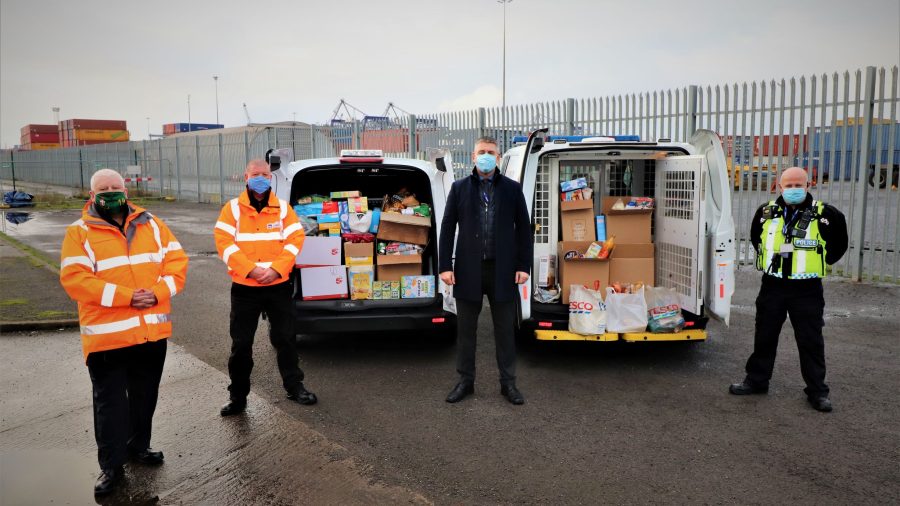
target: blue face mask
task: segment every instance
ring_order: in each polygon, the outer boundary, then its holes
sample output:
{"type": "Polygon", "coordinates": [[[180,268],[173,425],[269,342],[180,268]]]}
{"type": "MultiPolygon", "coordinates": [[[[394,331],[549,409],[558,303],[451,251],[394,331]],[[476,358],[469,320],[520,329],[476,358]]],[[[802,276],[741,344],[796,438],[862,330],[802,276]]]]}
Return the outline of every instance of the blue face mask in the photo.
{"type": "Polygon", "coordinates": [[[262,176],[256,176],[248,179],[247,186],[253,191],[259,194],[263,194],[264,193],[271,188],[270,180],[262,176]]]}
{"type": "Polygon", "coordinates": [[[476,166],[479,172],[483,174],[488,174],[493,171],[496,167],[496,156],[486,153],[476,156],[476,166]]]}
{"type": "Polygon", "coordinates": [[[784,201],[788,204],[793,205],[797,205],[802,203],[806,198],[806,189],[802,188],[789,188],[783,190],[782,194],[784,201]]]}

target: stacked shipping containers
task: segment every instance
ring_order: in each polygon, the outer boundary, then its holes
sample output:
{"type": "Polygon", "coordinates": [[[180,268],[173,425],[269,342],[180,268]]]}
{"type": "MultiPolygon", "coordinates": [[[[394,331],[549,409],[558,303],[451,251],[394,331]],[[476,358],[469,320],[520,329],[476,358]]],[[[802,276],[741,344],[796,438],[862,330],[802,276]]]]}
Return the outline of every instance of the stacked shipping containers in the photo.
{"type": "Polygon", "coordinates": [[[121,142],[126,142],[130,140],[125,121],[121,120],[70,119],[59,122],[59,138],[63,147],[81,146],[88,145],[121,142]]]}
{"type": "Polygon", "coordinates": [[[223,124],[210,124],[188,123],[172,123],[163,125],[163,134],[167,136],[179,133],[197,131],[219,129],[225,128],[223,124]]]}
{"type": "Polygon", "coordinates": [[[58,148],[60,145],[59,133],[56,125],[51,125],[29,124],[21,128],[20,144],[21,149],[30,150],[41,150],[58,148]]]}

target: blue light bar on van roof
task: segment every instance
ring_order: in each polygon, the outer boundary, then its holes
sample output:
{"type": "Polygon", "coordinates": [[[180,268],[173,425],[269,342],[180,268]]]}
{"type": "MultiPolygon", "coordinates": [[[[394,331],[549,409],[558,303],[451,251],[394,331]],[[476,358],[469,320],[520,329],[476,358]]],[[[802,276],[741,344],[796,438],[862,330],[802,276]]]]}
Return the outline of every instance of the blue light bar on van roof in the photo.
{"type": "MultiPolygon", "coordinates": [[[[547,138],[547,142],[552,142],[556,141],[574,143],[603,137],[611,139],[616,142],[640,142],[640,136],[636,135],[614,135],[610,136],[604,135],[572,135],[568,136],[552,135],[547,138]]],[[[522,143],[527,142],[527,136],[515,136],[513,139],[513,143],[522,143]]]]}

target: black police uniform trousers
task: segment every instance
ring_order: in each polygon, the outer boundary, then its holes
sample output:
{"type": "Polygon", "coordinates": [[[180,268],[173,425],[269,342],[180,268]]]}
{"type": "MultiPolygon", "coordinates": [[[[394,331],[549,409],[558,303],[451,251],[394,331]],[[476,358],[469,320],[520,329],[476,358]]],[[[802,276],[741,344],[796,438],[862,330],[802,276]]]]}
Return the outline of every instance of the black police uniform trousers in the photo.
{"type": "Polygon", "coordinates": [[[285,390],[290,394],[295,393],[304,376],[298,365],[292,295],[293,291],[292,283],[288,281],[274,285],[254,287],[233,283],[231,289],[230,333],[232,344],[228,365],[231,382],[229,389],[231,401],[245,402],[250,390],[250,377],[253,366],[252,349],[259,319],[262,312],[266,313],[270,327],[269,335],[272,346],[276,349],[277,362],[285,390]]]}
{"type": "MultiPolygon", "coordinates": [[[[514,329],[516,301],[498,302],[494,298],[495,272],[493,260],[483,260],[481,276],[482,293],[487,295],[490,304],[493,322],[497,364],[499,371],[501,385],[515,385],[515,350],[514,329]]],[[[473,384],[475,379],[475,360],[477,325],[482,306],[482,300],[472,301],[456,299],[457,311],[457,369],[461,382],[473,384]]]]}
{"type": "Polygon", "coordinates": [[[129,451],[138,452],[150,447],[153,415],[156,407],[159,387],[167,349],[167,339],[122,348],[90,353],[87,358],[87,365],[93,388],[94,431],[98,449],[98,459],[101,469],[117,468],[126,462],[129,451]]]}
{"type": "Polygon", "coordinates": [[[811,398],[829,395],[829,388],[825,382],[826,371],[823,333],[824,294],[821,279],[787,280],[764,274],[760,291],[756,301],[756,317],[754,351],[746,363],[746,382],[754,386],[767,387],[773,372],[780,331],[788,315],[793,328],[798,349],[802,376],[806,383],[805,393],[811,398]]]}

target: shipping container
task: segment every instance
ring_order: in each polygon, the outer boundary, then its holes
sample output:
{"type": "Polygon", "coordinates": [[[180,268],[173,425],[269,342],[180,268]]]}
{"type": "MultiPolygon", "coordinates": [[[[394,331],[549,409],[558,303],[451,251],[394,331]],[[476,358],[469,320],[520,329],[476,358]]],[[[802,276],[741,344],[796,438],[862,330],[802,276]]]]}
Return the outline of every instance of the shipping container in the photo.
{"type": "Polygon", "coordinates": [[[98,140],[114,142],[120,142],[129,140],[129,132],[124,130],[107,130],[85,129],[76,129],[71,131],[75,140],[98,140]]]}
{"type": "Polygon", "coordinates": [[[36,142],[49,143],[58,143],[60,140],[59,134],[56,132],[51,133],[32,133],[26,134],[21,136],[20,141],[21,144],[27,144],[36,142]]]}
{"type": "Polygon", "coordinates": [[[57,133],[58,125],[36,124],[29,124],[24,126],[20,130],[20,132],[23,137],[31,133],[57,133]]]}
{"type": "Polygon", "coordinates": [[[224,125],[220,124],[207,124],[195,123],[179,123],[163,124],[163,133],[166,135],[194,131],[198,131],[220,129],[224,128],[224,125]]]}
{"type": "Polygon", "coordinates": [[[127,130],[126,121],[122,120],[107,120],[85,119],[70,119],[62,121],[59,129],[85,129],[108,130],[127,130]]]}
{"type": "Polygon", "coordinates": [[[56,149],[60,147],[60,143],[29,143],[29,149],[34,150],[39,150],[56,149]]]}

